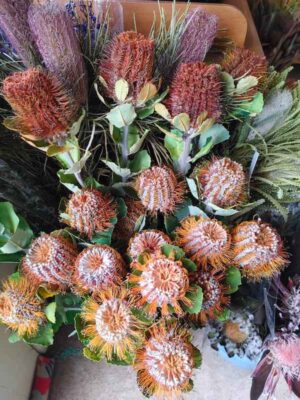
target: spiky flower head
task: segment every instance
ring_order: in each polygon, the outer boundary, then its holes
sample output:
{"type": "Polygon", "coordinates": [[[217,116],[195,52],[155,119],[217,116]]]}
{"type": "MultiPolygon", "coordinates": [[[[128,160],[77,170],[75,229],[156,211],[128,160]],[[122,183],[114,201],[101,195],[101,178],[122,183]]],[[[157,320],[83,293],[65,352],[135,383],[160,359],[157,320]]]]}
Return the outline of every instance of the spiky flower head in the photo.
{"type": "Polygon", "coordinates": [[[75,291],[81,294],[97,291],[104,289],[114,284],[120,284],[126,273],[124,261],[119,253],[108,245],[93,245],[88,247],[79,254],[76,260],[75,267],[75,271],[72,280],[75,291]]]}
{"type": "Polygon", "coordinates": [[[112,222],[117,216],[117,205],[110,195],[101,193],[101,192],[95,189],[82,189],[72,194],[71,198],[69,200],[66,209],[66,213],[67,217],[63,218],[65,223],[80,233],[90,238],[96,233],[102,232],[112,227],[112,222]]]}
{"type": "Polygon", "coordinates": [[[206,162],[199,167],[196,172],[197,179],[200,185],[202,192],[202,196],[205,202],[214,204],[220,207],[224,208],[237,206],[246,199],[246,176],[243,170],[243,166],[229,158],[214,158],[210,161],[206,162]]]}
{"type": "Polygon", "coordinates": [[[50,287],[59,288],[63,290],[67,288],[70,284],[76,258],[78,253],[73,244],[68,240],[59,236],[53,236],[46,234],[42,234],[39,238],[34,239],[27,254],[22,261],[22,272],[30,279],[32,284],[36,285],[45,284],[50,287]]]}
{"type": "Polygon", "coordinates": [[[136,260],[140,255],[144,253],[150,254],[154,254],[160,251],[161,247],[163,245],[171,242],[170,238],[163,232],[153,229],[148,229],[134,235],[130,241],[127,253],[133,258],[131,259],[136,260]]]}
{"type": "Polygon", "coordinates": [[[188,257],[189,257],[198,264],[205,267],[209,265],[217,269],[223,269],[231,260],[231,237],[224,225],[215,219],[212,219],[200,216],[201,217],[190,216],[181,221],[180,226],[175,230],[176,237],[175,241],[178,246],[182,247],[188,257]]]}
{"type": "Polygon", "coordinates": [[[184,201],[184,196],[186,188],[184,182],[178,179],[173,171],[167,167],[155,166],[144,171],[139,174],[134,183],[134,187],[143,205],[149,214],[155,215],[159,212],[166,214],[173,213],[178,205],[184,201]]]}
{"type": "Polygon", "coordinates": [[[241,268],[242,273],[250,280],[256,281],[265,278],[269,278],[280,271],[288,262],[288,258],[283,246],[283,242],[277,231],[269,224],[265,223],[260,220],[254,221],[255,220],[243,222],[235,227],[232,233],[232,238],[234,258],[234,263],[241,268]]]}
{"type": "Polygon", "coordinates": [[[135,261],[130,265],[133,271],[129,276],[128,280],[132,285],[132,293],[136,298],[136,304],[141,307],[145,307],[145,311],[150,315],[155,315],[159,309],[164,317],[170,315],[174,312],[180,315],[184,314],[183,306],[191,306],[191,301],[187,296],[189,289],[190,291],[189,279],[187,270],[183,266],[182,261],[167,257],[160,253],[153,255],[145,255],[142,261],[135,261]]]}
{"type": "Polygon", "coordinates": [[[17,332],[19,336],[33,336],[37,333],[39,326],[46,322],[46,317],[42,308],[42,301],[37,298],[36,293],[36,288],[32,284],[31,280],[26,277],[20,277],[18,278],[10,278],[2,284],[2,290],[0,293],[0,322],[1,322],[11,329],[17,332]]]}
{"type": "Polygon", "coordinates": [[[23,135],[31,139],[42,139],[54,141],[65,135],[76,117],[78,109],[77,105],[73,97],[62,85],[55,76],[36,68],[31,68],[23,72],[17,72],[7,77],[3,82],[2,91],[5,98],[11,106],[15,114],[15,117],[6,119],[5,124],[8,128],[19,132],[23,135]]]}
{"type": "Polygon", "coordinates": [[[146,211],[143,205],[140,200],[137,200],[129,198],[125,200],[127,211],[125,217],[118,218],[118,222],[115,226],[113,233],[113,239],[124,242],[127,245],[130,239],[133,235],[135,231],[136,224],[141,217],[145,215],[146,211]]]}
{"type": "Polygon", "coordinates": [[[87,100],[88,91],[87,76],[86,70],[79,42],[73,28],[73,24],[71,19],[64,7],[52,2],[46,2],[42,4],[33,3],[30,7],[28,13],[28,21],[37,46],[46,67],[49,71],[59,78],[62,83],[72,92],[78,105],[85,104],[87,100]]]}
{"type": "Polygon", "coordinates": [[[136,359],[134,367],[137,371],[137,378],[138,384],[143,394],[148,397],[152,396],[163,399],[173,399],[180,398],[184,392],[191,390],[193,369],[199,367],[201,363],[201,353],[190,343],[191,339],[191,335],[189,331],[173,322],[162,321],[158,324],[152,326],[149,331],[142,348],[137,351],[136,359]]]}
{"type": "Polygon", "coordinates": [[[136,349],[142,341],[145,327],[143,323],[135,317],[132,311],[133,306],[127,290],[123,287],[112,287],[99,291],[93,298],[89,298],[83,305],[81,317],[85,324],[82,334],[89,339],[88,347],[93,351],[103,354],[110,360],[115,355],[121,360],[125,360],[136,351],[136,349]]]}
{"type": "Polygon", "coordinates": [[[196,128],[198,124],[198,118],[202,112],[207,112],[207,117],[219,120],[221,113],[220,97],[221,95],[221,83],[217,66],[213,64],[209,65],[202,62],[196,62],[192,63],[184,63],[179,66],[170,85],[169,95],[165,103],[172,117],[184,112],[189,115],[192,127],[196,128]]]}
{"type": "Polygon", "coordinates": [[[127,31],[121,33],[114,38],[106,56],[99,66],[99,74],[105,81],[107,85],[106,89],[108,96],[117,100],[115,93],[115,83],[122,78],[129,84],[129,96],[132,97],[133,102],[135,102],[139,93],[146,83],[150,82],[153,76],[154,50],[154,42],[151,38],[146,38],[143,34],[131,31],[127,31]]]}

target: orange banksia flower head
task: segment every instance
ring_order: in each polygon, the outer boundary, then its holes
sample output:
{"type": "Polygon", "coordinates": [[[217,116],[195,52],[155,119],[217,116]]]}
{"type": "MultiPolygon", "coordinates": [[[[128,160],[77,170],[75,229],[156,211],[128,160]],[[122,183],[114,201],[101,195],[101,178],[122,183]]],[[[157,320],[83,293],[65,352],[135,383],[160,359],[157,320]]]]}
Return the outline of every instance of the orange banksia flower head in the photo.
{"type": "Polygon", "coordinates": [[[182,305],[191,306],[191,301],[187,298],[187,293],[189,289],[189,281],[188,274],[181,261],[176,261],[167,257],[162,254],[145,255],[142,263],[135,261],[131,264],[133,272],[128,279],[132,286],[132,293],[136,298],[136,303],[141,307],[145,307],[145,311],[150,315],[155,315],[159,309],[164,317],[170,315],[174,312],[180,315],[184,314],[182,305]]]}
{"type": "Polygon", "coordinates": [[[125,360],[130,355],[135,352],[140,343],[142,342],[145,328],[143,323],[134,316],[131,310],[133,306],[127,291],[124,287],[113,287],[100,291],[96,294],[94,299],[90,298],[84,303],[81,317],[85,324],[82,334],[89,339],[88,347],[93,351],[103,354],[110,360],[115,354],[120,360],[125,360]]]}
{"type": "Polygon", "coordinates": [[[231,239],[230,235],[223,224],[215,219],[190,216],[181,221],[180,226],[175,230],[176,237],[175,241],[178,246],[182,247],[188,257],[201,266],[206,267],[208,264],[217,269],[224,269],[227,264],[231,262],[231,239]]]}
{"type": "Polygon", "coordinates": [[[38,69],[32,68],[22,72],[17,72],[7,77],[3,82],[2,91],[5,98],[11,106],[15,114],[15,116],[6,120],[5,125],[10,129],[15,130],[32,139],[42,139],[50,141],[54,141],[65,135],[76,117],[78,109],[73,97],[62,85],[55,76],[38,69]]]}
{"type": "Polygon", "coordinates": [[[168,98],[165,103],[172,117],[174,117],[181,113],[187,113],[190,118],[192,127],[197,127],[197,119],[202,112],[207,112],[207,117],[219,120],[221,113],[221,107],[220,103],[221,93],[221,83],[218,70],[216,65],[209,65],[202,62],[196,62],[192,63],[184,63],[179,66],[171,84],[168,98]]]}
{"type": "Polygon", "coordinates": [[[135,231],[135,226],[139,218],[143,216],[146,212],[146,211],[140,200],[131,199],[125,199],[125,203],[127,208],[127,212],[125,217],[119,218],[117,223],[115,226],[113,233],[113,239],[123,242],[127,244],[135,231]]]}
{"type": "Polygon", "coordinates": [[[177,205],[181,204],[184,200],[184,196],[186,189],[184,182],[178,179],[173,171],[167,167],[155,166],[147,170],[146,170],[139,174],[134,183],[134,187],[144,207],[150,214],[155,215],[159,212],[166,214],[174,213],[177,205]]]}
{"type": "Polygon", "coordinates": [[[70,284],[71,276],[73,272],[75,260],[78,253],[76,249],[71,242],[64,238],[51,236],[47,234],[44,234],[37,238],[33,241],[27,254],[23,259],[22,264],[22,270],[31,282],[36,285],[45,284],[50,287],[59,288],[62,290],[66,289],[70,284]]]}
{"type": "Polygon", "coordinates": [[[21,277],[17,279],[10,278],[3,283],[3,287],[0,293],[0,321],[11,329],[17,332],[19,336],[23,337],[24,335],[33,336],[38,333],[39,326],[46,322],[46,317],[42,309],[43,302],[36,297],[36,289],[32,284],[31,280],[26,277],[21,277]]]}
{"type": "Polygon", "coordinates": [[[137,32],[128,31],[121,33],[114,38],[105,59],[100,63],[99,70],[99,75],[107,82],[107,93],[111,98],[115,98],[115,83],[122,78],[129,84],[129,96],[132,96],[134,103],[136,100],[138,95],[145,84],[151,81],[153,75],[154,53],[154,41],[137,32]]]}
{"type": "Polygon", "coordinates": [[[201,353],[190,343],[191,335],[189,331],[173,322],[169,322],[161,321],[160,323],[152,326],[149,331],[142,348],[137,351],[134,367],[137,372],[137,378],[138,384],[143,394],[148,397],[153,396],[164,400],[168,399],[172,400],[180,398],[184,392],[191,390],[192,386],[192,381],[193,369],[199,367],[201,363],[201,353]]]}
{"type": "Polygon", "coordinates": [[[223,208],[236,206],[242,203],[246,198],[246,177],[242,165],[228,158],[213,158],[212,161],[206,162],[197,169],[196,175],[202,190],[202,196],[205,202],[212,203],[223,208]]]}
{"type": "Polygon", "coordinates": [[[152,229],[148,229],[136,234],[132,238],[129,243],[128,251],[127,251],[130,256],[135,260],[143,253],[152,254],[159,252],[162,246],[171,242],[170,238],[163,232],[156,230],[152,229]]]}
{"type": "Polygon", "coordinates": [[[71,197],[67,205],[66,212],[68,217],[64,219],[64,224],[65,223],[80,233],[86,235],[89,239],[94,235],[92,234],[102,232],[112,227],[112,220],[117,217],[117,205],[108,194],[104,194],[95,189],[82,189],[82,190],[75,192],[71,197]]]}
{"type": "Polygon", "coordinates": [[[256,281],[265,278],[269,278],[280,271],[288,262],[287,253],[284,251],[283,242],[277,231],[270,225],[259,220],[255,221],[247,221],[236,226],[232,233],[232,238],[234,258],[234,263],[241,268],[242,273],[250,280],[256,281]]]}
{"type": "Polygon", "coordinates": [[[72,279],[75,291],[81,294],[97,291],[108,287],[114,284],[120,284],[126,273],[125,264],[120,254],[115,250],[109,246],[105,245],[94,245],[88,247],[80,253],[76,260],[75,267],[75,271],[72,279]]]}

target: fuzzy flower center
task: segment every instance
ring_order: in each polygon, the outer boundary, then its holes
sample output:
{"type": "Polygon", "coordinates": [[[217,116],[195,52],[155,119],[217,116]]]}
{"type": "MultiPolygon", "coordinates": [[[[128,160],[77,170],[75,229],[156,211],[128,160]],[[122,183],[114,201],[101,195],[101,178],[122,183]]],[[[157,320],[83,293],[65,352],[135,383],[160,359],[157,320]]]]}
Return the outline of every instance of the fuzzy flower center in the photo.
{"type": "Polygon", "coordinates": [[[300,338],[294,335],[290,337],[284,338],[278,338],[271,342],[269,346],[270,354],[276,367],[282,369],[283,373],[287,376],[291,378],[300,379],[300,338]]]}
{"type": "Polygon", "coordinates": [[[129,253],[133,258],[137,258],[141,254],[145,252],[152,254],[159,250],[160,250],[161,246],[169,242],[167,236],[160,232],[152,230],[142,232],[134,237],[131,242],[129,248],[129,253]]]}
{"type": "Polygon", "coordinates": [[[197,224],[194,228],[187,232],[186,239],[192,254],[200,251],[206,254],[213,254],[221,252],[224,247],[227,243],[228,239],[226,230],[224,228],[213,221],[208,220],[197,224]]]}

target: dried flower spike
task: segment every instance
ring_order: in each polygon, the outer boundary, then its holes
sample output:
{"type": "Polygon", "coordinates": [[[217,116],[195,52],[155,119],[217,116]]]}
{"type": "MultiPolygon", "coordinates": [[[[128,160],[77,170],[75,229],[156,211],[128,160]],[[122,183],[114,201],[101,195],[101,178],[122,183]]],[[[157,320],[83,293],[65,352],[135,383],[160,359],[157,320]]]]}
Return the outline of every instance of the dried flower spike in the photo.
{"type": "Polygon", "coordinates": [[[108,245],[94,245],[88,247],[79,254],[76,260],[75,267],[75,271],[72,280],[75,291],[81,294],[97,291],[104,289],[114,284],[120,284],[126,273],[124,261],[119,253],[108,245]]]}
{"type": "Polygon", "coordinates": [[[174,172],[170,168],[155,166],[140,173],[134,183],[134,187],[144,207],[150,214],[155,215],[159,212],[166,214],[173,213],[178,205],[184,201],[185,185],[183,181],[178,180],[174,172]]]}
{"type": "Polygon", "coordinates": [[[259,220],[257,221],[246,221],[236,226],[232,233],[232,238],[234,258],[234,263],[241,268],[243,274],[250,280],[259,280],[263,278],[269,278],[280,271],[288,262],[287,254],[284,250],[282,240],[276,230],[270,225],[259,220]]]}
{"type": "Polygon", "coordinates": [[[28,69],[27,71],[14,73],[3,81],[2,91],[5,98],[11,106],[17,116],[5,120],[5,125],[10,129],[18,131],[25,136],[36,140],[43,139],[53,141],[65,135],[67,131],[70,127],[76,116],[78,109],[73,97],[65,89],[57,79],[56,77],[39,69],[28,69]]]}
{"type": "Polygon", "coordinates": [[[122,78],[129,84],[129,94],[135,102],[139,93],[146,83],[150,82],[153,76],[154,50],[154,41],[137,32],[127,31],[129,32],[122,32],[114,38],[105,58],[101,63],[99,67],[99,75],[104,79],[107,84],[107,88],[106,88],[108,96],[117,100],[115,96],[115,83],[122,78]]]}
{"type": "Polygon", "coordinates": [[[61,237],[55,237],[47,234],[43,234],[38,238],[33,241],[27,254],[23,259],[22,264],[22,270],[26,276],[30,279],[33,285],[45,284],[50,287],[57,287],[63,290],[67,288],[70,284],[71,278],[74,268],[75,260],[77,255],[77,251],[71,242],[61,237]]]}
{"type": "Polygon", "coordinates": [[[90,298],[84,303],[81,317],[85,324],[82,334],[89,339],[88,347],[92,350],[105,355],[110,360],[115,355],[121,360],[126,360],[126,358],[134,353],[143,339],[144,331],[144,324],[135,317],[131,310],[133,306],[132,301],[129,297],[127,290],[123,287],[114,287],[100,291],[95,295],[95,299],[90,298]]]}
{"type": "Polygon", "coordinates": [[[66,212],[68,217],[64,219],[64,222],[80,233],[92,238],[93,234],[102,232],[112,227],[112,222],[117,216],[117,205],[109,195],[101,193],[101,192],[95,189],[82,189],[82,190],[75,192],[71,197],[67,205],[66,212]]]}
{"type": "Polygon", "coordinates": [[[146,212],[146,211],[140,200],[135,200],[128,198],[130,199],[125,199],[125,203],[127,208],[127,212],[125,217],[119,218],[117,223],[115,226],[113,234],[113,239],[118,240],[116,241],[121,241],[127,244],[134,233],[136,224],[138,222],[139,218],[143,216],[146,212]]]}
{"type": "Polygon", "coordinates": [[[171,83],[168,98],[165,103],[172,117],[174,117],[181,113],[187,113],[190,118],[192,127],[197,127],[197,120],[200,114],[207,111],[207,117],[219,120],[221,113],[220,97],[221,95],[221,83],[217,66],[213,64],[209,65],[202,62],[196,62],[194,63],[184,63],[179,66],[171,83]]]}
{"type": "Polygon", "coordinates": [[[38,333],[39,326],[46,322],[46,317],[42,309],[42,301],[36,297],[36,289],[32,284],[31,280],[26,277],[21,277],[17,279],[10,278],[3,283],[3,288],[0,294],[0,321],[11,329],[17,332],[19,336],[33,336],[38,333]]]}
{"type": "Polygon", "coordinates": [[[137,260],[138,256],[143,253],[154,254],[160,251],[162,245],[166,244],[171,242],[170,238],[164,233],[159,230],[149,229],[136,234],[132,238],[129,243],[128,251],[126,252],[131,256],[133,260],[137,260]]]}
{"type": "Polygon", "coordinates": [[[162,322],[152,326],[149,331],[148,336],[144,342],[143,347],[137,351],[136,359],[134,367],[137,371],[137,378],[138,384],[143,394],[148,397],[152,396],[163,399],[174,399],[181,398],[182,394],[192,389],[192,384],[191,380],[194,368],[198,368],[201,363],[201,353],[190,343],[191,335],[189,331],[173,322],[162,322]]]}
{"type": "Polygon", "coordinates": [[[220,207],[224,208],[237,206],[246,199],[246,177],[242,165],[228,158],[213,158],[212,160],[205,163],[198,168],[196,174],[197,178],[202,190],[202,196],[205,202],[212,203],[220,207]]]}
{"type": "Polygon", "coordinates": [[[222,223],[216,220],[203,217],[195,217],[191,216],[184,219],[176,230],[176,237],[175,241],[178,246],[182,247],[188,257],[200,265],[205,267],[210,264],[213,268],[222,269],[231,262],[231,237],[222,223]]]}

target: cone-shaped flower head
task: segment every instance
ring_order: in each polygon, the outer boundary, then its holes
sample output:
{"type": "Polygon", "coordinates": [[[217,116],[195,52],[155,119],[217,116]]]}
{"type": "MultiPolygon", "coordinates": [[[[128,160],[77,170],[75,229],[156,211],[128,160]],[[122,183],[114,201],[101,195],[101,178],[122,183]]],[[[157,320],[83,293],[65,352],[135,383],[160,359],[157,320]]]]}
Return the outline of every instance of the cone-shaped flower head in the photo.
{"type": "Polygon", "coordinates": [[[95,189],[82,189],[82,190],[75,192],[71,197],[67,205],[66,212],[67,216],[64,220],[65,223],[80,233],[91,238],[93,234],[102,232],[112,227],[112,222],[117,216],[117,205],[109,195],[101,193],[101,192],[95,189]]]}
{"type": "Polygon", "coordinates": [[[277,231],[270,225],[259,220],[255,221],[247,221],[236,226],[232,233],[232,237],[234,258],[234,263],[241,268],[243,274],[250,280],[259,280],[263,278],[268,278],[279,272],[288,262],[287,254],[285,253],[282,240],[277,231]]]}
{"type": "Polygon", "coordinates": [[[224,225],[215,219],[213,219],[202,217],[195,217],[191,216],[184,219],[176,230],[176,244],[183,248],[188,257],[189,257],[198,264],[205,267],[209,264],[214,268],[221,269],[231,261],[231,238],[224,225]]]}
{"type": "Polygon", "coordinates": [[[118,80],[122,79],[126,80],[129,85],[129,95],[135,103],[137,97],[141,90],[153,77],[154,49],[154,41],[137,32],[128,31],[126,32],[122,32],[113,39],[106,56],[99,66],[99,74],[105,81],[107,85],[106,90],[108,96],[117,100],[115,93],[115,84],[118,80]]]}
{"type": "Polygon", "coordinates": [[[155,166],[147,170],[146,170],[139,174],[134,183],[134,187],[144,207],[150,214],[155,215],[159,212],[166,214],[173,213],[178,205],[184,201],[184,196],[186,188],[184,182],[179,180],[171,169],[167,167],[161,167],[155,166]]]}
{"type": "Polygon", "coordinates": [[[28,14],[28,21],[38,48],[47,69],[60,79],[63,84],[71,90],[75,97],[77,104],[85,104],[87,100],[88,88],[86,70],[78,39],[73,28],[73,24],[71,19],[64,7],[52,2],[47,2],[43,4],[32,4],[29,9],[28,14]]]}
{"type": "Polygon", "coordinates": [[[141,217],[145,215],[146,211],[140,200],[129,199],[125,199],[127,211],[126,216],[119,218],[117,223],[115,226],[113,233],[113,238],[118,241],[121,241],[127,244],[134,233],[136,224],[141,217]]]}
{"type": "Polygon", "coordinates": [[[165,103],[172,117],[174,117],[181,113],[186,113],[189,115],[192,127],[197,127],[197,120],[200,114],[207,111],[207,117],[217,120],[220,118],[221,114],[220,95],[221,97],[221,83],[217,66],[212,64],[210,65],[200,62],[196,62],[194,63],[184,63],[179,66],[171,83],[168,98],[165,103]]]}
{"type": "Polygon", "coordinates": [[[38,285],[43,283],[50,287],[57,287],[61,289],[66,289],[70,284],[71,279],[77,254],[77,251],[71,242],[61,237],[55,237],[47,234],[43,234],[38,238],[33,241],[27,254],[23,259],[22,264],[22,270],[27,277],[31,280],[32,284],[38,285]]]}
{"type": "Polygon", "coordinates": [[[153,316],[160,309],[163,316],[168,316],[174,312],[178,314],[183,314],[183,305],[191,307],[191,301],[188,299],[187,294],[190,288],[189,283],[188,273],[180,260],[176,260],[167,257],[162,254],[157,253],[156,255],[144,255],[143,262],[135,261],[131,264],[132,272],[128,279],[132,286],[132,292],[136,297],[136,303],[140,306],[144,306],[147,313],[153,316]]]}
{"type": "Polygon", "coordinates": [[[136,359],[134,367],[137,371],[137,378],[138,384],[141,390],[147,397],[154,396],[157,398],[174,400],[181,397],[183,393],[192,389],[192,384],[191,380],[194,368],[198,368],[201,363],[201,353],[190,343],[191,335],[189,331],[173,322],[162,322],[152,326],[144,343],[142,348],[137,351],[136,359]]]}
{"type": "Polygon", "coordinates": [[[3,283],[2,291],[0,291],[0,322],[4,324],[11,329],[17,332],[19,336],[33,336],[37,333],[39,326],[46,322],[46,317],[42,309],[42,301],[36,297],[36,289],[30,280],[26,277],[21,277],[17,279],[10,278],[3,283]]]}
{"type": "Polygon", "coordinates": [[[75,291],[81,294],[97,291],[107,288],[114,284],[120,284],[126,273],[124,261],[119,253],[108,245],[94,245],[88,247],[79,254],[76,261],[74,274],[72,279],[75,291]]]}
{"type": "Polygon", "coordinates": [[[110,360],[115,354],[119,359],[124,360],[134,353],[143,339],[144,324],[134,316],[131,310],[133,306],[127,291],[124,287],[113,287],[100,291],[96,294],[94,299],[90,298],[84,303],[81,317],[85,324],[85,327],[82,332],[89,340],[88,346],[91,350],[105,355],[110,360]]]}
{"type": "Polygon", "coordinates": [[[140,255],[144,253],[150,254],[154,254],[160,251],[161,247],[163,245],[171,242],[170,238],[164,233],[158,230],[148,229],[149,230],[144,230],[139,233],[135,234],[129,242],[128,253],[132,258],[133,260],[137,260],[140,255]]]}
{"type": "Polygon", "coordinates": [[[242,165],[228,158],[213,158],[212,160],[205,163],[198,168],[196,174],[197,178],[202,190],[202,195],[205,202],[212,203],[223,208],[237,206],[245,200],[246,196],[246,177],[242,165]]]}
{"type": "Polygon", "coordinates": [[[23,135],[35,140],[42,139],[52,141],[64,136],[74,121],[78,110],[77,105],[73,97],[62,85],[54,75],[44,72],[39,69],[32,68],[22,72],[17,72],[6,78],[3,82],[2,92],[5,98],[11,106],[16,116],[5,120],[5,125],[10,129],[16,130],[23,135]]]}

